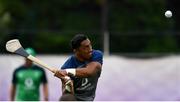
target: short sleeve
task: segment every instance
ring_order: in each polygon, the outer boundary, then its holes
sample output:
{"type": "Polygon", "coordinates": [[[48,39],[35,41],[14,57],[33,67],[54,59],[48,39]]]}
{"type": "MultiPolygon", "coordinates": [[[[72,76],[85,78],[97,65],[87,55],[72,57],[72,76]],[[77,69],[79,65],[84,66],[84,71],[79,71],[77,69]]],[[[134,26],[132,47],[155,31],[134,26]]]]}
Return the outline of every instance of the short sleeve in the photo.
{"type": "Polygon", "coordinates": [[[73,67],[72,66],[73,61],[71,60],[73,60],[72,56],[70,57],[69,57],[61,67],[61,69],[65,69],[73,67]]]}
{"type": "Polygon", "coordinates": [[[42,69],[42,83],[47,83],[47,79],[45,71],[42,69]]]}
{"type": "Polygon", "coordinates": [[[93,54],[92,61],[94,61],[99,62],[102,66],[103,62],[103,53],[101,51],[97,50],[95,50],[93,54]]]}
{"type": "Polygon", "coordinates": [[[12,79],[12,83],[14,84],[18,83],[17,82],[16,74],[17,72],[16,69],[13,73],[12,79]]]}

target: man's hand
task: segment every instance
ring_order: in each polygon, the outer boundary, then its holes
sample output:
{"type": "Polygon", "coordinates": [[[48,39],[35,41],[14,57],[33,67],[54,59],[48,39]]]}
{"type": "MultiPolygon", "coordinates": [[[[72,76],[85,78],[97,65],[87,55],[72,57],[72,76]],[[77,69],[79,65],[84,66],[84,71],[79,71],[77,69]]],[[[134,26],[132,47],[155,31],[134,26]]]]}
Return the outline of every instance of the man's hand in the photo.
{"type": "Polygon", "coordinates": [[[58,77],[59,78],[64,80],[64,77],[67,76],[67,72],[64,70],[56,70],[54,76],[58,77]]]}
{"type": "Polygon", "coordinates": [[[71,81],[70,77],[66,76],[64,78],[65,85],[64,83],[64,88],[63,93],[67,93],[74,94],[74,89],[72,79],[71,81]]]}
{"type": "Polygon", "coordinates": [[[61,81],[65,84],[63,85],[64,89],[63,87],[63,93],[67,93],[74,94],[73,82],[72,81],[68,75],[68,73],[64,70],[56,70],[54,76],[55,76],[61,79],[61,81]]]}

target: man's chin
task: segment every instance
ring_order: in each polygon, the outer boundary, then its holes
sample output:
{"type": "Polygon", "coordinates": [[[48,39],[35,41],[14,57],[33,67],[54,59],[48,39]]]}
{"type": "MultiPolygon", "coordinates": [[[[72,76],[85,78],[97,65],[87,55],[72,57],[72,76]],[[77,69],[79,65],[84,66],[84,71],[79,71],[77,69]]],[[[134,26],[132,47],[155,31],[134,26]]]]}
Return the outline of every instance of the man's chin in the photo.
{"type": "Polygon", "coordinates": [[[91,59],[91,55],[87,56],[85,56],[84,59],[89,60],[91,59]]]}
{"type": "Polygon", "coordinates": [[[91,59],[92,55],[91,53],[88,57],[87,55],[87,59],[91,59]]]}

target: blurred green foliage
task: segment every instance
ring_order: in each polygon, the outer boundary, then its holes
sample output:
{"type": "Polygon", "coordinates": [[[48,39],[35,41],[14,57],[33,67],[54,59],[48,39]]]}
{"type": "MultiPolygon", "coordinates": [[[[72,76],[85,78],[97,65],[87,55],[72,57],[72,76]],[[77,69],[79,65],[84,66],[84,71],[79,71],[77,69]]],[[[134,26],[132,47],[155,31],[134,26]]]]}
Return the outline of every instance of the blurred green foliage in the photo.
{"type": "MultiPolygon", "coordinates": [[[[0,0],[0,47],[4,48],[5,42],[10,39],[17,38],[21,40],[23,47],[34,47],[38,52],[45,53],[51,53],[55,54],[64,53],[70,53],[71,51],[69,44],[70,39],[77,33],[83,33],[88,35],[92,40],[94,48],[102,50],[103,49],[102,26],[102,10],[103,0],[50,0],[15,0],[11,1],[5,0],[0,0]]],[[[179,52],[179,45],[173,31],[174,23],[174,19],[168,19],[164,17],[164,13],[166,9],[167,1],[163,0],[109,0],[107,5],[108,11],[107,19],[108,25],[107,23],[108,30],[110,34],[110,51],[113,53],[139,52],[137,53],[146,52],[179,52]],[[171,32],[166,35],[165,31],[171,32]]],[[[6,52],[3,48],[2,52],[6,52]]]]}

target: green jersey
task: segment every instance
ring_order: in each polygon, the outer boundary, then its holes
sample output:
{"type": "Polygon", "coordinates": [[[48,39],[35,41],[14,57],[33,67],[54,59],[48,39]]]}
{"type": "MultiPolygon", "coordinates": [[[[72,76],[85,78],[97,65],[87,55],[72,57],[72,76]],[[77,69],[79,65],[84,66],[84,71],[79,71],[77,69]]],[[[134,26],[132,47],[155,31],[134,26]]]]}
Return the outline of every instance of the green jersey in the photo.
{"type": "Polygon", "coordinates": [[[15,86],[16,87],[16,91],[15,95],[16,93],[15,100],[18,101],[38,101],[39,99],[39,88],[41,83],[47,83],[47,79],[45,73],[45,71],[41,68],[37,66],[33,65],[33,66],[30,67],[32,68],[28,68],[24,66],[22,66],[16,69],[13,73],[13,77],[12,82],[15,86]]]}

